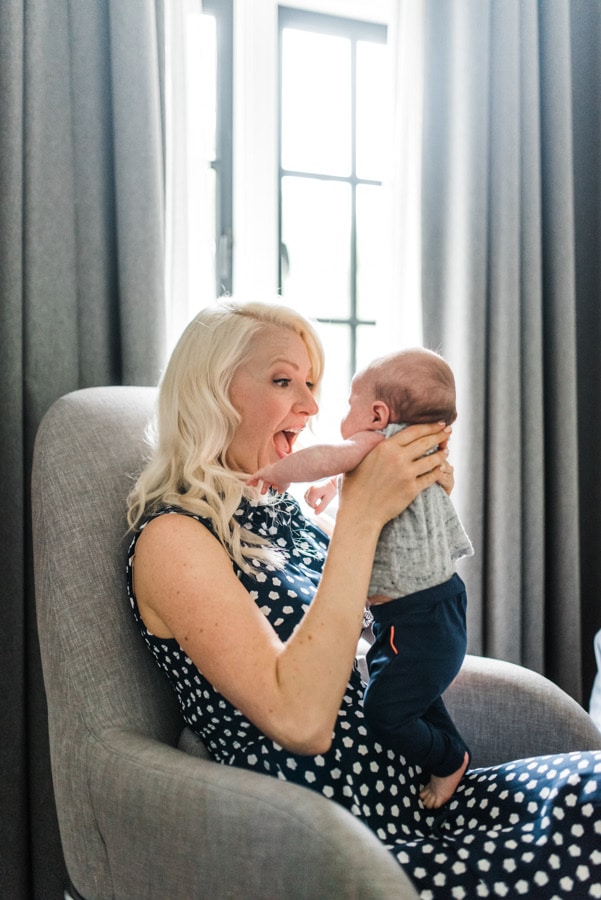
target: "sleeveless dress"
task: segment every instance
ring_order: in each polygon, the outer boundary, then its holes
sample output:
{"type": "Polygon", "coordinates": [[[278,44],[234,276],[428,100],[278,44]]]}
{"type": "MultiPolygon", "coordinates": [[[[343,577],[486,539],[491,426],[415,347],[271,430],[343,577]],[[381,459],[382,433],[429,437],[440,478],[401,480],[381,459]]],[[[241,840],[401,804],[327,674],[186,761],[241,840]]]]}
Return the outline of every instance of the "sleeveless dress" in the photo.
{"type": "MultiPolygon", "coordinates": [[[[127,562],[128,595],[141,635],[177,694],[185,723],[201,737],[215,761],[264,773],[306,786],[343,805],[370,827],[401,864],[423,900],[484,897],[575,898],[601,898],[601,752],[568,753],[516,761],[489,768],[468,770],[452,799],[441,810],[427,811],[418,798],[424,780],[420,769],[380,743],[368,730],[362,712],[363,687],[358,669],[353,669],[338,717],[331,748],[324,755],[306,756],[289,752],[264,735],[210,685],[174,639],[164,640],[149,633],[140,617],[132,586],[132,562],[139,530],[132,541],[127,562]]],[[[286,493],[266,503],[243,500],[235,516],[243,526],[268,538],[287,558],[284,569],[256,562],[256,579],[237,570],[239,578],[283,641],[287,639],[311,602],[320,577],[329,539],[304,517],[296,501],[286,493]]],[[[161,509],[156,515],[190,514],[173,507],[161,509]]]]}

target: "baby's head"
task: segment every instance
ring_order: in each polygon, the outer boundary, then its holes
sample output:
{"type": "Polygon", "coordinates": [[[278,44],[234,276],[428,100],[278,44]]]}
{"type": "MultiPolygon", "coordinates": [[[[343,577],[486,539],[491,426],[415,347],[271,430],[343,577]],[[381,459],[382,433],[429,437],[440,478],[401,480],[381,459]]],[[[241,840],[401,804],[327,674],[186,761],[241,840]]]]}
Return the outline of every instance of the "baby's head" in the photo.
{"type": "Polygon", "coordinates": [[[435,352],[422,348],[412,348],[399,351],[375,360],[353,378],[348,411],[341,425],[342,436],[346,438],[358,431],[381,429],[392,423],[403,424],[418,424],[439,422],[452,423],[457,416],[454,375],[448,364],[435,352]]]}

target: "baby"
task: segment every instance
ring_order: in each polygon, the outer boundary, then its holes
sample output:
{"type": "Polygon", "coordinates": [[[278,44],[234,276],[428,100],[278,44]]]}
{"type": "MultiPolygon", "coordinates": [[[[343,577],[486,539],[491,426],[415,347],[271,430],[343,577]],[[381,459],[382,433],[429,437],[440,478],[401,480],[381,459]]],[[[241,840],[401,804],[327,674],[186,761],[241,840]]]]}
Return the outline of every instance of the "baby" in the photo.
{"type": "MultiPolygon", "coordinates": [[[[456,561],[474,551],[448,495],[438,483],[422,491],[410,506],[382,529],[374,560],[368,598],[373,620],[374,641],[367,655],[369,681],[364,694],[364,715],[374,734],[387,746],[399,750],[407,760],[421,766],[430,778],[419,795],[426,809],[439,808],[451,798],[469,764],[470,752],[451,720],[441,697],[462,666],[466,650],[466,593],[464,583],[455,570],[456,561]]],[[[337,491],[337,475],[353,470],[375,445],[409,424],[444,422],[450,425],[456,418],[455,381],[450,367],[437,353],[416,347],[379,358],[353,377],[348,410],[341,423],[341,443],[316,445],[297,451],[253,473],[248,484],[285,491],[291,483],[330,478],[323,484],[310,487],[305,498],[316,512],[322,512],[337,491]]]]}

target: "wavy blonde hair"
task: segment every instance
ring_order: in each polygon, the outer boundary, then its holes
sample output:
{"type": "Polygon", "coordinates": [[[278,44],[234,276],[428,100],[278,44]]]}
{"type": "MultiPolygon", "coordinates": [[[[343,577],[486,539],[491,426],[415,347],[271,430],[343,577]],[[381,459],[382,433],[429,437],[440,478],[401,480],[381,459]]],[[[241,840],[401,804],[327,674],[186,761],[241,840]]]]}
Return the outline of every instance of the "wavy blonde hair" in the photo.
{"type": "Polygon", "coordinates": [[[216,535],[231,557],[244,571],[252,572],[252,559],[264,559],[281,566],[277,553],[266,541],[242,528],[233,518],[243,495],[264,503],[257,489],[246,487],[244,477],[226,464],[226,453],[240,421],[240,416],[228,398],[231,381],[237,369],[252,353],[253,337],[267,324],[292,330],[302,338],[309,356],[313,383],[318,387],[323,373],[323,348],[314,326],[297,312],[284,305],[253,302],[242,304],[230,299],[203,310],[190,322],[176,345],[160,383],[151,456],[128,498],[128,523],[134,530],[145,515],[163,506],[174,505],[210,520],[216,535]]]}

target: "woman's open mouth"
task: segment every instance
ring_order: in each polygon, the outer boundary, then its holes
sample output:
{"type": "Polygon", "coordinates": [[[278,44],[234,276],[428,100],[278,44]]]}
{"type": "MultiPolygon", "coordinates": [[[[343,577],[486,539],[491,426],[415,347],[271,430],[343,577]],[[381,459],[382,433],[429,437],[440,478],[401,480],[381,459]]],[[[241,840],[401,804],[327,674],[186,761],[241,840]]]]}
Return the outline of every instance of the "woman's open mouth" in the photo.
{"type": "Polygon", "coordinates": [[[274,437],[274,443],[277,453],[280,458],[283,458],[287,456],[292,452],[294,443],[299,433],[303,429],[290,429],[277,432],[274,437]]]}

